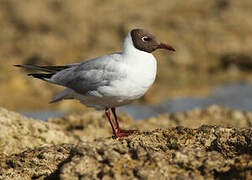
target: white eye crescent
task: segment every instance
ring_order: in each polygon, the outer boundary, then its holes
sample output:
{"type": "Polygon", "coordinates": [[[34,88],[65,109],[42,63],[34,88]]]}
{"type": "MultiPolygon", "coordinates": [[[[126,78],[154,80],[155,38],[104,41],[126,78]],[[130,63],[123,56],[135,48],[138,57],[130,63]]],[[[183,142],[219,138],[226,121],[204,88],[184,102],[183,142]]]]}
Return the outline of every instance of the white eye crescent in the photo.
{"type": "Polygon", "coordinates": [[[152,39],[151,38],[147,36],[144,36],[140,39],[143,39],[141,40],[146,42],[147,41],[151,41],[152,39]]]}

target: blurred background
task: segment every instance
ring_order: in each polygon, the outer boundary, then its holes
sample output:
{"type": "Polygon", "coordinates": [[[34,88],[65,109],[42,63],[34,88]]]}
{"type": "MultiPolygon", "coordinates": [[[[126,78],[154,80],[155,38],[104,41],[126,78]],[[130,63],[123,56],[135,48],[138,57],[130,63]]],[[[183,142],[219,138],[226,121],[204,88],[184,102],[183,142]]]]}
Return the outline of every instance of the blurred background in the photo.
{"type": "MultiPolygon", "coordinates": [[[[186,104],[192,105],[195,100],[207,98],[207,105],[216,102],[211,99],[212,96],[220,102],[225,101],[232,105],[239,101],[243,104],[243,100],[233,98],[242,93],[245,100],[249,98],[244,92],[250,93],[251,87],[248,83],[252,80],[252,0],[217,0],[207,1],[197,0],[185,1],[147,0],[137,1],[99,0],[85,1],[81,0],[69,1],[59,0],[55,1],[49,0],[38,1],[0,0],[0,106],[13,110],[22,111],[29,111],[56,110],[67,112],[80,111],[85,108],[76,101],[66,101],[51,105],[47,103],[63,88],[25,76],[27,72],[12,66],[16,64],[62,65],[81,61],[115,52],[121,51],[124,38],[132,28],[144,28],[156,35],[158,39],[171,45],[177,50],[174,54],[166,51],[159,51],[154,53],[158,61],[158,75],[155,83],[145,96],[138,101],[134,107],[147,104],[148,108],[158,108],[157,112],[178,111],[179,107],[171,105],[177,103],[176,98],[183,106],[182,110],[187,108],[186,104]],[[215,96],[219,86],[221,91],[215,96]],[[225,96],[225,100],[221,99],[219,95],[225,96]],[[226,92],[232,91],[226,98],[226,92]]],[[[251,108],[251,104],[245,104],[251,108]]],[[[205,100],[202,105],[206,105],[205,100]]]]}

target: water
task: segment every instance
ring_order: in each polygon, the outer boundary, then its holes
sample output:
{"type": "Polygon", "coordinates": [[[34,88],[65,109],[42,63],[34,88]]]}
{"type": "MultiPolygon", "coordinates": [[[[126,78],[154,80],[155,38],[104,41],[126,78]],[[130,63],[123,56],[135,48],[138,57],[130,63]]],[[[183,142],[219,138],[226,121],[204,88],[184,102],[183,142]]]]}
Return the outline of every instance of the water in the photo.
{"type": "Polygon", "coordinates": [[[136,119],[141,119],[157,115],[161,113],[180,112],[197,108],[201,109],[214,104],[227,107],[231,109],[239,109],[252,112],[252,84],[238,83],[232,84],[222,86],[217,88],[213,90],[212,94],[208,96],[196,97],[187,97],[171,99],[168,99],[158,105],[149,105],[145,106],[135,105],[131,105],[119,108],[122,110],[129,113],[136,119]]]}
{"type": "Polygon", "coordinates": [[[42,111],[24,111],[26,112],[21,111],[20,113],[25,116],[28,117],[35,119],[37,119],[45,121],[49,118],[63,117],[65,114],[66,113],[59,111],[55,111],[46,110],[42,111]]]}
{"type": "MultiPolygon", "coordinates": [[[[252,84],[240,83],[230,84],[219,87],[213,90],[212,94],[208,96],[194,97],[170,98],[161,103],[157,105],[130,105],[124,106],[119,108],[119,111],[126,112],[130,114],[134,119],[142,119],[150,117],[156,116],[161,113],[180,112],[197,108],[201,109],[214,104],[228,107],[232,109],[239,109],[248,111],[252,112],[252,84]]],[[[43,111],[39,112],[25,112],[21,113],[29,117],[37,119],[45,120],[50,117],[62,117],[65,113],[58,111],[43,111]]]]}

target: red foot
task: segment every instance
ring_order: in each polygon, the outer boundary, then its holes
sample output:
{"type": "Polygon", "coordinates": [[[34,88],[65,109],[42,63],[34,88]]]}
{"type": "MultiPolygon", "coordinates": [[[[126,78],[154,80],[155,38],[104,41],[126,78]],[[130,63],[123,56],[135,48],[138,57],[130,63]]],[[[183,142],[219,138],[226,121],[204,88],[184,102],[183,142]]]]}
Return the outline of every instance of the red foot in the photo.
{"type": "Polygon", "coordinates": [[[126,137],[134,133],[135,132],[137,132],[137,130],[130,130],[120,129],[116,129],[116,132],[114,134],[116,138],[119,137],[126,137]]]}
{"type": "Polygon", "coordinates": [[[117,129],[117,132],[124,133],[133,133],[137,131],[138,130],[131,130],[121,129],[117,129]]]}

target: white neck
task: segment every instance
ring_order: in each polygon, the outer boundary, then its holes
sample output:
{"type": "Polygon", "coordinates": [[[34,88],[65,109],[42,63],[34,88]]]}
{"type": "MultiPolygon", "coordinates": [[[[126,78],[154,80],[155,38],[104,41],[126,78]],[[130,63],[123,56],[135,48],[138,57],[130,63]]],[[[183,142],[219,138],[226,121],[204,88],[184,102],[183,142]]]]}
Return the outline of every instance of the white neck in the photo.
{"type": "Polygon", "coordinates": [[[126,37],[124,42],[122,55],[125,56],[129,57],[130,56],[135,56],[139,55],[144,56],[142,55],[152,56],[152,54],[144,51],[139,50],[136,48],[134,46],[130,32],[126,37]]]}

